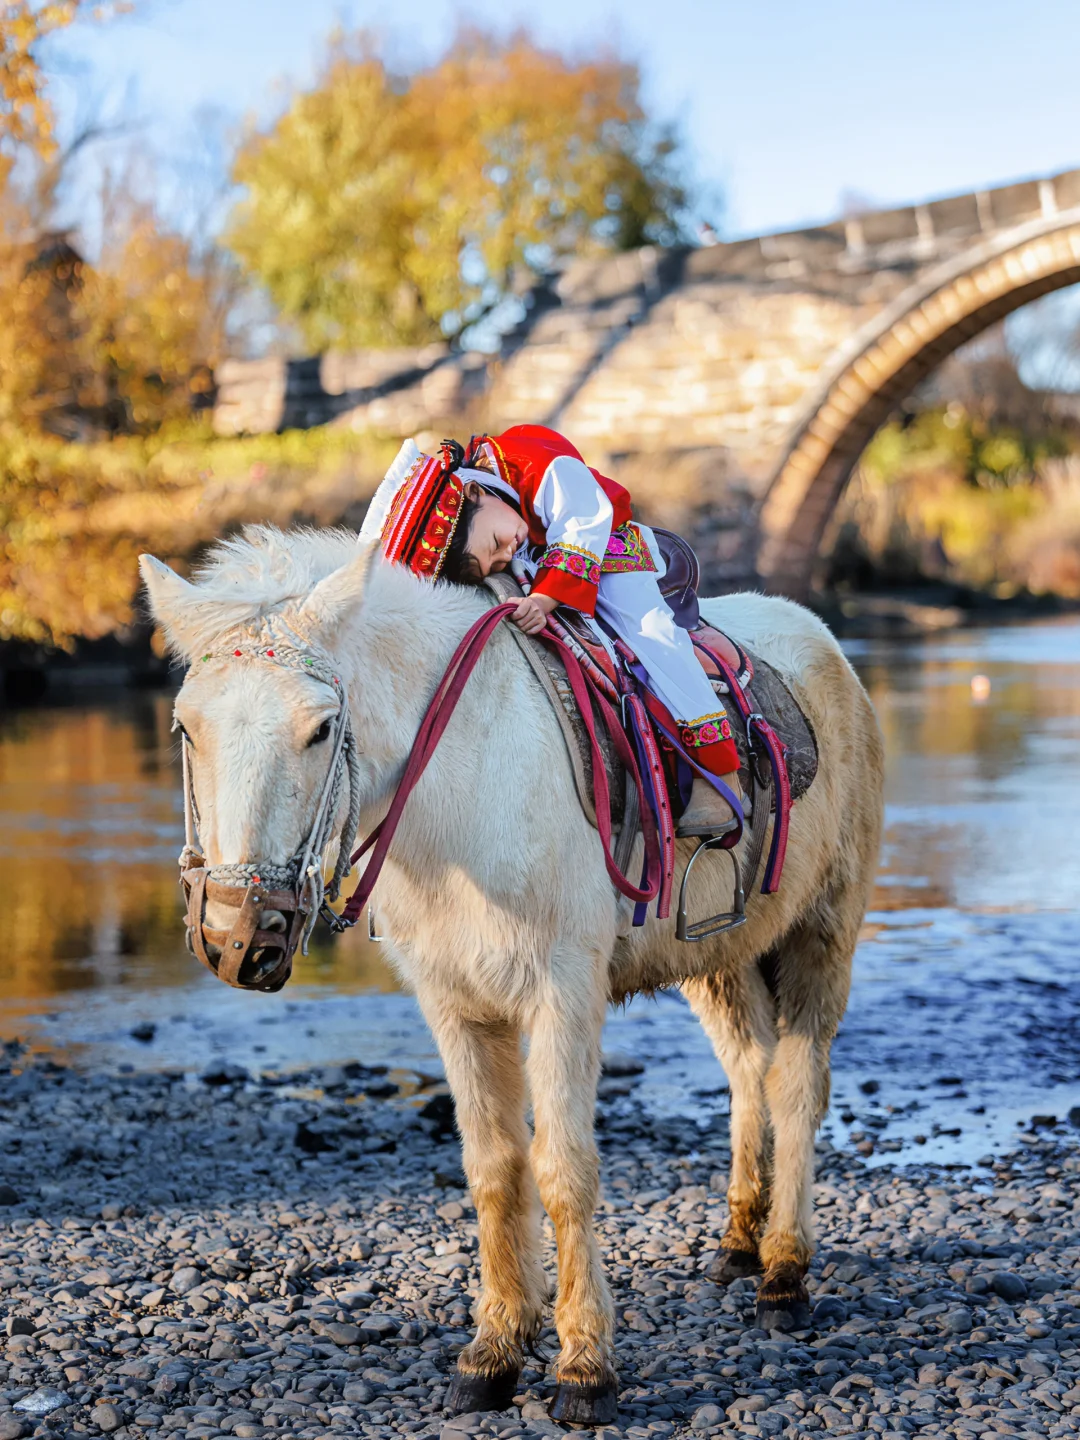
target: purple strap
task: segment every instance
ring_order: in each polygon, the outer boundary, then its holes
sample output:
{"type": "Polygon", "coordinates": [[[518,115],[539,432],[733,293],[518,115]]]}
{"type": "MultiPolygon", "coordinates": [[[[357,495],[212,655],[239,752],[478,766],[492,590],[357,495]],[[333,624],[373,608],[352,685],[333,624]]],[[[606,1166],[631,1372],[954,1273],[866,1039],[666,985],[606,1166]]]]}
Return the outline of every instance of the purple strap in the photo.
{"type": "Polygon", "coordinates": [[[776,801],[776,813],[770,850],[761,885],[762,894],[774,893],[779,887],[785,857],[790,819],[791,797],[784,747],[776,733],[763,716],[753,712],[742,688],[724,659],[700,639],[692,636],[692,643],[716,665],[727,685],[750,738],[757,737],[764,747],[772,772],[776,801]]]}

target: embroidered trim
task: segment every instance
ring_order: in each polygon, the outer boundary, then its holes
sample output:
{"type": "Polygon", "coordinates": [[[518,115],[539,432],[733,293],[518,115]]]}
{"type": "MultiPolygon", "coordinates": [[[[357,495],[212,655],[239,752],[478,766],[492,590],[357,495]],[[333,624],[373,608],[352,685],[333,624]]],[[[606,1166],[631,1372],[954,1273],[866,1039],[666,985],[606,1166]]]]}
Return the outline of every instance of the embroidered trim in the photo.
{"type": "Polygon", "coordinates": [[[460,480],[453,474],[447,475],[440,464],[430,457],[421,457],[410,470],[391,506],[382,533],[383,548],[388,560],[405,565],[417,574],[432,579],[438,578],[461,513],[463,490],[460,480]]]}
{"type": "Polygon", "coordinates": [[[679,731],[680,740],[686,748],[698,748],[723,741],[731,740],[732,734],[730,723],[724,711],[708,715],[690,724],[681,725],[679,731]]]}
{"type": "MultiPolygon", "coordinates": [[[[490,436],[480,437],[478,448],[483,452],[487,451],[487,456],[494,466],[494,472],[497,478],[501,478],[506,483],[510,483],[510,465],[501,446],[490,436]]],[[[470,445],[470,455],[472,451],[472,445],[470,445]]]]}
{"type": "Polygon", "coordinates": [[[637,526],[630,521],[612,530],[601,568],[603,573],[655,572],[657,568],[649,548],[637,526]]]}
{"type": "Polygon", "coordinates": [[[563,571],[594,586],[600,585],[601,566],[597,557],[586,549],[563,543],[549,545],[539,562],[539,569],[551,569],[563,571]]]}

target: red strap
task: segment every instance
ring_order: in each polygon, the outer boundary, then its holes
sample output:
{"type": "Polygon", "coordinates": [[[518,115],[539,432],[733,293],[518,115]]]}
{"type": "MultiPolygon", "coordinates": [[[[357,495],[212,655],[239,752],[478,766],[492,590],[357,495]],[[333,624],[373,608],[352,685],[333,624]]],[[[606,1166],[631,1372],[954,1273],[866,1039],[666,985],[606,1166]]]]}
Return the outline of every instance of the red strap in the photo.
{"type": "MultiPolygon", "coordinates": [[[[670,903],[675,861],[675,826],[661,754],[646,708],[639,695],[631,693],[625,697],[626,708],[634,715],[644,757],[651,771],[652,792],[655,801],[662,863],[661,880],[656,910],[657,919],[667,919],[670,914],[670,903]]],[[[653,806],[644,806],[652,816],[653,806]]]]}
{"type": "MultiPolygon", "coordinates": [[[[516,602],[507,602],[485,612],[470,628],[457,647],[422,720],[401,780],[385,817],[350,858],[354,864],[369,850],[373,851],[358,884],[340,914],[345,924],[355,924],[367,903],[376,884],[407,799],[421,777],[455,709],[466,684],[488,641],[506,616],[516,608],[516,602]]],[[[559,651],[566,666],[568,678],[589,737],[592,755],[597,822],[608,874],[621,893],[636,901],[648,901],[656,896],[660,883],[659,846],[654,823],[642,796],[641,815],[646,853],[646,869],[642,887],[635,887],[618,868],[611,854],[610,798],[603,757],[594,726],[590,694],[576,657],[558,638],[545,632],[542,638],[559,651]]],[[[641,781],[634,758],[614,710],[597,694],[596,700],[616,749],[630,776],[641,792],[641,781]]]]}

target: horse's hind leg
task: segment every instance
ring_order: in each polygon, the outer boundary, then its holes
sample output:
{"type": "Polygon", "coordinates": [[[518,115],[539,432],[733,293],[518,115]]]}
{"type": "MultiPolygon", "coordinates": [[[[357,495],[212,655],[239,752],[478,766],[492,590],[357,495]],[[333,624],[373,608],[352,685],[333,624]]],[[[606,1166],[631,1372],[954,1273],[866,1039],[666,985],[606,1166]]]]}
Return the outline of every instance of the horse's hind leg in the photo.
{"type": "Polygon", "coordinates": [[[786,938],[779,949],[776,975],[779,1039],[765,1082],[774,1139],[774,1177],[768,1223],[758,1247],[766,1272],[758,1292],[757,1324],[765,1329],[801,1329],[810,1324],[810,1309],[805,1277],[814,1249],[812,1202],[814,1138],[828,1106],[830,1083],[830,1046],[845,1008],[850,985],[851,962],[863,909],[861,892],[852,887],[849,894],[843,889],[827,890],[808,915],[786,938]]]}
{"type": "Polygon", "coordinates": [[[457,1122],[462,1138],[463,1164],[477,1211],[482,1289],[476,1312],[477,1334],[458,1357],[457,1370],[446,1404],[457,1413],[507,1408],[513,1398],[523,1361],[523,1350],[539,1332],[547,1288],[539,1253],[539,1210],[528,1159],[528,1131],[525,1121],[524,1071],[518,1030],[506,1024],[476,1024],[425,1005],[425,1015],[436,1036],[454,1098],[457,1122]]]}
{"type": "Polygon", "coordinates": [[[617,1412],[617,1387],[614,1367],[613,1306],[593,1228],[593,1216],[599,1193],[599,1163],[594,1137],[594,1117],[600,1055],[600,1039],[606,996],[598,988],[594,994],[558,994],[535,1013],[530,1027],[529,1074],[535,1123],[532,1163],[540,1194],[555,1229],[558,1254],[558,1290],[555,1318],[561,1347],[555,1369],[557,1388],[550,1408],[553,1419],[590,1426],[615,1421],[617,1412]]]}
{"type": "Polygon", "coordinates": [[[709,1037],[728,1078],[731,1091],[730,1118],[731,1162],[728,1191],[729,1222],[709,1277],[721,1283],[762,1270],[758,1240],[769,1213],[772,1143],[764,1085],[777,1041],[775,1003],[757,967],[738,972],[720,974],[684,983],[682,990],[709,1037]]]}

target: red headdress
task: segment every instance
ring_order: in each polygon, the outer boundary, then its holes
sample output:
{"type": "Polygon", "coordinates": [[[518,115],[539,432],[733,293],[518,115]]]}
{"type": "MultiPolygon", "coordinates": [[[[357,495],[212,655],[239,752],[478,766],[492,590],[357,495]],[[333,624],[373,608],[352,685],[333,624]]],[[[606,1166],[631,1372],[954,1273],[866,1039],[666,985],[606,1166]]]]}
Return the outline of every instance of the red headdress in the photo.
{"type": "Polygon", "coordinates": [[[464,484],[452,468],[457,458],[449,446],[443,446],[442,459],[421,455],[413,462],[391,504],[380,536],[386,560],[405,565],[418,575],[437,580],[441,571],[459,520],[464,496],[464,484]]]}

